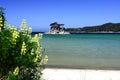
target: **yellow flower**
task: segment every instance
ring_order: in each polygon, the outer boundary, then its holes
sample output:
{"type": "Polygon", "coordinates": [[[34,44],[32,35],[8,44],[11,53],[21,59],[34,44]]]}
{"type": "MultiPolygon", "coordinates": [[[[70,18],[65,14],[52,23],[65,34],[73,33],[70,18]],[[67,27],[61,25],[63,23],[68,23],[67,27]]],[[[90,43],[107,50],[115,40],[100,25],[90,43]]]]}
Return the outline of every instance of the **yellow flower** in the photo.
{"type": "Polygon", "coordinates": [[[22,44],[21,53],[21,55],[25,55],[26,51],[26,46],[24,41],[22,44]]]}
{"type": "Polygon", "coordinates": [[[20,31],[25,33],[25,35],[28,29],[28,27],[26,21],[27,20],[23,20],[20,26],[20,31]]]}
{"type": "Polygon", "coordinates": [[[3,26],[3,24],[0,24],[0,26],[3,26]]]}
{"type": "Polygon", "coordinates": [[[12,44],[16,44],[16,38],[19,37],[19,32],[16,30],[18,29],[13,27],[15,26],[11,27],[9,24],[8,30],[9,28],[12,32],[12,44]]]}
{"type": "Polygon", "coordinates": [[[0,33],[1,31],[1,26],[0,28],[0,33]]]}
{"type": "Polygon", "coordinates": [[[31,41],[34,42],[38,42],[39,38],[38,34],[35,34],[35,35],[32,39],[31,41]]]}
{"type": "Polygon", "coordinates": [[[18,66],[14,69],[13,73],[14,75],[18,75],[19,71],[19,67],[18,66]]]}
{"type": "Polygon", "coordinates": [[[0,20],[2,20],[2,17],[0,17],[0,20]]]}
{"type": "Polygon", "coordinates": [[[32,32],[32,28],[29,28],[28,30],[28,34],[31,34],[32,32]]]}
{"type": "Polygon", "coordinates": [[[35,57],[33,60],[33,62],[37,62],[38,58],[35,57]]]}
{"type": "Polygon", "coordinates": [[[15,31],[13,31],[13,36],[12,34],[13,38],[17,38],[19,36],[19,32],[15,31]]]}
{"type": "Polygon", "coordinates": [[[37,62],[39,58],[38,54],[33,60],[33,62],[37,62]]]}
{"type": "Polygon", "coordinates": [[[48,60],[48,56],[46,54],[45,57],[43,60],[44,64],[47,64],[48,60]]]}
{"type": "Polygon", "coordinates": [[[31,50],[31,55],[34,55],[34,49],[31,50]]]}

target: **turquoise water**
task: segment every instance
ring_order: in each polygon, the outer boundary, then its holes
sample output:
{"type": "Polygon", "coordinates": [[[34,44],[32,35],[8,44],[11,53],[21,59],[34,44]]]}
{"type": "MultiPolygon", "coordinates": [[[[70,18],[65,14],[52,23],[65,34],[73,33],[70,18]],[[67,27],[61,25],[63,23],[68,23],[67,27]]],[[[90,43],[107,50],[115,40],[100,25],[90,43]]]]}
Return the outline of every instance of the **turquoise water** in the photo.
{"type": "Polygon", "coordinates": [[[47,66],[56,67],[76,68],[109,68],[120,69],[120,34],[76,34],[58,35],[50,35],[44,34],[43,37],[42,41],[41,39],[42,44],[46,51],[44,52],[49,56],[49,60],[47,66]]]}

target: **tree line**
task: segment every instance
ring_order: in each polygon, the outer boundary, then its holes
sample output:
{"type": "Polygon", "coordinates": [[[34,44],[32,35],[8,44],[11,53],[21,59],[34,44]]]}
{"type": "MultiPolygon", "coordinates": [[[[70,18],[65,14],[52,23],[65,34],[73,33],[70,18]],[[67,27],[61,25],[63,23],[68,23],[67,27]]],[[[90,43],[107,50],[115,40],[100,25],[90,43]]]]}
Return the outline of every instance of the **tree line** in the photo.
{"type": "Polygon", "coordinates": [[[88,32],[120,32],[120,23],[106,23],[102,25],[92,26],[88,26],[81,28],[67,28],[64,30],[72,33],[88,32]]]}

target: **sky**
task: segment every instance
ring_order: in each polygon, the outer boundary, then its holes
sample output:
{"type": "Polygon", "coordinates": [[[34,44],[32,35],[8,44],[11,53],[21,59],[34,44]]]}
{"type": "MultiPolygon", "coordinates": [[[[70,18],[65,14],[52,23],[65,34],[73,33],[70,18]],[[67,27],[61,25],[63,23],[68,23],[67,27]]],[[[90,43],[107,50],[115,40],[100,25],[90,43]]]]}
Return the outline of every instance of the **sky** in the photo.
{"type": "Polygon", "coordinates": [[[33,31],[36,32],[44,32],[49,31],[50,27],[50,23],[57,22],[62,24],[66,24],[63,26],[66,28],[76,28],[88,26],[92,26],[99,25],[110,22],[117,23],[119,23],[120,21],[120,0],[0,0],[0,7],[4,7],[5,9],[5,17],[8,23],[15,26],[15,27],[19,28],[22,21],[24,19],[26,20],[29,27],[32,27],[33,31]]]}

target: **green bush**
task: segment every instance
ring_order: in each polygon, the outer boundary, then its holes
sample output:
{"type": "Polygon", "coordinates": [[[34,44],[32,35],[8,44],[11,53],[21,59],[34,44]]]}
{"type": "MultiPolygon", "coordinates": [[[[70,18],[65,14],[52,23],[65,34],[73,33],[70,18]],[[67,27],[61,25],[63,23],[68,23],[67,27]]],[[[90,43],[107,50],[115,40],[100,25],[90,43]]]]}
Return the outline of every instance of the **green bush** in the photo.
{"type": "Polygon", "coordinates": [[[25,20],[21,23],[20,30],[19,30],[13,26],[9,25],[4,27],[3,31],[0,27],[0,80],[39,80],[41,76],[42,73],[41,72],[44,67],[44,64],[46,64],[48,60],[48,56],[46,55],[44,55],[44,50],[42,49],[42,45],[40,44],[40,40],[42,36],[42,34],[35,34],[35,36],[33,37],[31,37],[32,28],[28,28],[28,27],[25,20]]]}

